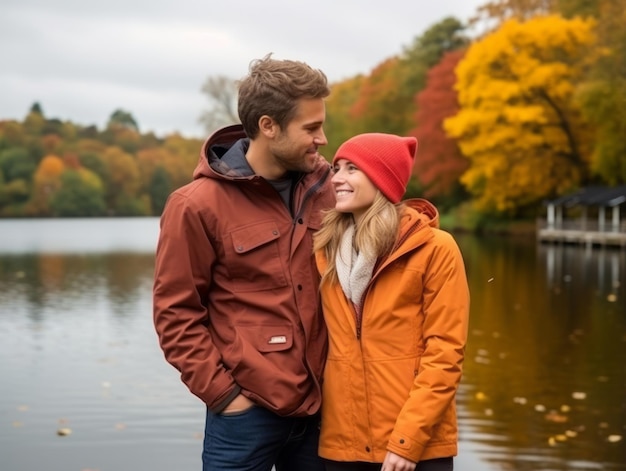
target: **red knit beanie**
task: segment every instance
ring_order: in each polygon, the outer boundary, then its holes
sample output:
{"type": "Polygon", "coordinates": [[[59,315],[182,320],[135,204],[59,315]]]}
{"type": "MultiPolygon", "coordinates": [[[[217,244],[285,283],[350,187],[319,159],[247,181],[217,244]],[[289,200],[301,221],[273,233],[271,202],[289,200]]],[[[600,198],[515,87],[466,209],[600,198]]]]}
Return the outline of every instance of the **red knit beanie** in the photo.
{"type": "Polygon", "coordinates": [[[338,149],[333,160],[333,165],[340,159],[345,159],[351,162],[364,172],[376,187],[393,203],[398,203],[404,194],[411,174],[418,143],[415,137],[403,137],[391,134],[377,133],[367,133],[354,136],[343,143],[338,149]]]}

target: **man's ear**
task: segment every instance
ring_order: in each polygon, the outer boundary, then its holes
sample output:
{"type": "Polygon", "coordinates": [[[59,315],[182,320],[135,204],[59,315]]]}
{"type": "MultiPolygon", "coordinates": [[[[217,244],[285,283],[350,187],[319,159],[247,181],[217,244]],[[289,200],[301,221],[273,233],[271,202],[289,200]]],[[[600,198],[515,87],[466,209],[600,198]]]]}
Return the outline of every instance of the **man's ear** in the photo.
{"type": "Polygon", "coordinates": [[[264,114],[259,120],[259,129],[262,134],[269,139],[273,139],[277,133],[278,127],[277,123],[270,117],[264,114]]]}

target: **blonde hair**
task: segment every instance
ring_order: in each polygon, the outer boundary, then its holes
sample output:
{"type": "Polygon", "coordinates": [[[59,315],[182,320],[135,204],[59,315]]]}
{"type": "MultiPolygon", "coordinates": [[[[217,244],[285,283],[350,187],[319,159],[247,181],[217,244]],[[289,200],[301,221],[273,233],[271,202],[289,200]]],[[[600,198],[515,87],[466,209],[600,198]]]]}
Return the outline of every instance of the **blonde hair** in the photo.
{"type": "MultiPolygon", "coordinates": [[[[379,190],[372,204],[364,213],[356,227],[354,241],[354,246],[357,252],[363,251],[377,258],[389,255],[396,243],[399,230],[399,225],[401,214],[405,207],[403,203],[395,204],[391,203],[379,190]]],[[[314,236],[314,251],[323,250],[328,263],[326,270],[322,275],[321,283],[329,282],[334,284],[338,281],[335,262],[343,236],[348,227],[355,224],[351,213],[344,213],[331,209],[324,212],[322,227],[314,236]]]]}

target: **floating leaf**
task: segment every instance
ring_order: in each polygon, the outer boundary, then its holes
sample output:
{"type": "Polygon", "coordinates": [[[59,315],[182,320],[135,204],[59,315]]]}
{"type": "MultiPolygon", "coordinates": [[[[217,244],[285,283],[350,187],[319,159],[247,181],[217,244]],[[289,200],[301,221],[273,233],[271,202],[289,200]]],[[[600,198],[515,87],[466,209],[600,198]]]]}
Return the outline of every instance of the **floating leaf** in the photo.
{"type": "Polygon", "coordinates": [[[477,392],[475,395],[475,398],[480,401],[483,401],[487,399],[487,395],[485,393],[481,392],[477,392]]]}
{"type": "Polygon", "coordinates": [[[73,431],[69,428],[65,427],[61,428],[60,427],[57,431],[57,435],[62,436],[67,436],[71,434],[72,432],[73,431]]]}
{"type": "Polygon", "coordinates": [[[576,431],[572,430],[567,430],[566,432],[565,430],[565,435],[570,438],[573,438],[577,436],[579,434],[576,431]]]}
{"type": "Polygon", "coordinates": [[[560,414],[553,410],[549,412],[544,416],[546,420],[557,423],[563,423],[568,421],[568,417],[564,415],[560,414]]]}
{"type": "Polygon", "coordinates": [[[572,394],[572,398],[578,400],[582,400],[586,399],[586,395],[587,396],[585,392],[573,392],[572,394]]]}
{"type": "Polygon", "coordinates": [[[527,399],[524,397],[514,397],[512,402],[523,405],[527,403],[527,399]]]}
{"type": "Polygon", "coordinates": [[[612,293],[607,296],[607,301],[610,302],[616,302],[618,299],[617,295],[612,293]]]}
{"type": "Polygon", "coordinates": [[[613,434],[614,435],[610,435],[607,437],[607,441],[611,443],[616,443],[621,441],[622,440],[622,436],[621,435],[613,434]]]}
{"type": "Polygon", "coordinates": [[[533,408],[538,412],[544,412],[546,411],[546,407],[544,405],[538,404],[533,408]]]}
{"type": "Polygon", "coordinates": [[[565,413],[570,412],[571,408],[569,405],[561,405],[560,410],[561,412],[565,413]]]}

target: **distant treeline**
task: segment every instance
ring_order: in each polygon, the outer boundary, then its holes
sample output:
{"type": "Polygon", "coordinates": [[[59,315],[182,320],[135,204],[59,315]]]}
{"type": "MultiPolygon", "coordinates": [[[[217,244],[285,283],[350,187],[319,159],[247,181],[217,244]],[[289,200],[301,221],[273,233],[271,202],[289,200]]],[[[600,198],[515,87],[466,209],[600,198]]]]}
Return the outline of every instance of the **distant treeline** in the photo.
{"type": "Polygon", "coordinates": [[[160,214],[167,197],[173,189],[189,181],[199,155],[201,141],[174,135],[161,139],[151,133],[143,134],[138,131],[137,124],[129,113],[119,110],[113,113],[106,128],[101,131],[94,126],[85,127],[55,119],[46,119],[40,105],[35,103],[23,122],[0,121],[0,217],[152,216],[160,214]]]}
{"type": "MultiPolygon", "coordinates": [[[[424,196],[434,201],[442,211],[469,213],[474,220],[532,218],[543,210],[542,202],[588,185],[620,185],[626,182],[626,22],[623,0],[504,0],[485,3],[468,25],[450,17],[436,23],[398,54],[377,65],[368,75],[359,75],[334,84],[327,105],[326,133],[330,144],[321,150],[329,158],[345,139],[362,132],[388,132],[417,137],[420,145],[407,196],[424,196]]],[[[37,102],[22,122],[0,120],[0,217],[159,215],[169,192],[190,180],[202,141],[174,135],[163,138],[140,133],[131,113],[117,109],[104,130],[46,118],[37,102]]],[[[215,96],[230,89],[230,82],[214,78],[203,91],[215,96]]],[[[216,107],[205,114],[206,122],[216,123],[224,112],[216,107]]]]}

